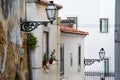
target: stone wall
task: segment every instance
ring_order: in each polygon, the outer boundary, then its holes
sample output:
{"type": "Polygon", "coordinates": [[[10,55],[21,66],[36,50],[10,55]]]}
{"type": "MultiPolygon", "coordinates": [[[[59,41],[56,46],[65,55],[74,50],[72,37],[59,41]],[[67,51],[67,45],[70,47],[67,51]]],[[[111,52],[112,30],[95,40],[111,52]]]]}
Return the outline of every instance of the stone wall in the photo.
{"type": "MultiPolygon", "coordinates": [[[[17,73],[19,73],[22,78],[22,80],[28,80],[28,76],[29,74],[28,75],[27,56],[26,39],[26,36],[22,37],[24,33],[23,34],[20,30],[20,18],[25,19],[25,0],[0,0],[0,80],[15,80],[16,72],[17,73]],[[24,54],[22,55],[20,55],[20,49],[22,46],[25,50],[24,49],[24,54]]],[[[16,80],[20,80],[18,79],[17,79],[16,80]]]]}

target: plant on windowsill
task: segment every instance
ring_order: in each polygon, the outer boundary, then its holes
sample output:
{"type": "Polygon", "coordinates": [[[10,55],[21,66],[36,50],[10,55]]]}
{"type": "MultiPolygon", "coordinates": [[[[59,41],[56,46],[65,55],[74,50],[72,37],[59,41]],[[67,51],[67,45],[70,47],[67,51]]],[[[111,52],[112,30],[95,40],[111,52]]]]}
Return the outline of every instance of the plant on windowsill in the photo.
{"type": "Polygon", "coordinates": [[[49,67],[47,65],[48,60],[46,52],[43,56],[42,65],[44,70],[46,74],[48,74],[47,69],[49,69],[49,67]]]}
{"type": "Polygon", "coordinates": [[[43,56],[42,66],[43,64],[43,66],[47,64],[48,60],[46,52],[43,56]]]}
{"type": "Polygon", "coordinates": [[[54,53],[55,55],[55,50],[54,50],[50,52],[52,53],[51,54],[49,58],[49,64],[52,64],[54,60],[55,62],[56,60],[55,56],[54,53]]]}
{"type": "Polygon", "coordinates": [[[30,49],[35,49],[37,46],[37,41],[38,43],[37,37],[36,37],[31,33],[29,33],[28,36],[27,43],[30,49]]]}
{"type": "Polygon", "coordinates": [[[55,58],[54,54],[51,54],[49,60],[49,64],[52,64],[55,59],[55,58]]]}

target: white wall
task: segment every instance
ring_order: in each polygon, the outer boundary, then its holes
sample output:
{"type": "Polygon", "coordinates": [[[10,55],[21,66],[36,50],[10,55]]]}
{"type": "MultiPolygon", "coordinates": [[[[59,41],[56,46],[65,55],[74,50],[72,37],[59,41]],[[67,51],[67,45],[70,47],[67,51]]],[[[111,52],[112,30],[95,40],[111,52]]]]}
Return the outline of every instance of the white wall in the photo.
{"type": "MultiPolygon", "coordinates": [[[[42,66],[43,50],[43,32],[46,30],[50,31],[49,32],[49,52],[53,49],[55,49],[55,54],[58,58],[59,60],[59,47],[58,43],[59,43],[58,35],[59,35],[58,31],[59,29],[56,24],[57,24],[55,20],[53,24],[54,25],[50,25],[50,24],[46,27],[45,27],[41,25],[37,27],[38,28],[31,32],[37,37],[38,41],[38,46],[40,46],[36,48],[35,51],[31,52],[31,58],[32,68],[35,68],[31,70],[33,71],[32,72],[33,80],[58,80],[60,79],[60,75],[59,72],[60,74],[59,66],[60,68],[59,62],[57,63],[59,64],[55,63],[52,65],[48,65],[49,67],[49,69],[47,69],[48,74],[46,74],[42,66]]],[[[34,3],[27,3],[27,20],[38,21],[48,21],[47,18],[45,8],[45,6],[34,3]]]]}
{"type": "MultiPolygon", "coordinates": [[[[85,39],[85,57],[88,58],[97,58],[99,57],[98,53],[101,48],[104,48],[106,52],[106,57],[110,58],[110,71],[114,71],[114,44],[115,46],[114,41],[115,23],[115,0],[76,0],[72,1],[68,0],[55,0],[53,1],[57,1],[63,5],[63,9],[60,11],[60,15],[63,19],[64,18],[72,16],[78,17],[78,27],[81,31],[82,30],[89,32],[89,37],[88,35],[85,39]],[[108,33],[99,33],[99,18],[108,18],[109,20],[109,26],[108,33]],[[75,6],[70,6],[73,5],[75,6]]],[[[85,68],[85,70],[98,71],[98,68],[100,69],[99,70],[103,70],[103,63],[96,63],[93,65],[85,68]],[[100,67],[98,67],[99,65],[100,67]]]]}
{"type": "MultiPolygon", "coordinates": [[[[88,35],[85,39],[85,57],[88,58],[99,58],[99,57],[98,53],[101,48],[104,48],[106,52],[106,57],[110,59],[110,71],[113,72],[114,72],[114,51],[115,53],[114,47],[115,43],[114,42],[115,23],[115,0],[76,0],[72,1],[68,0],[55,0],[53,1],[57,1],[63,5],[63,9],[60,11],[60,15],[63,19],[64,18],[72,16],[78,17],[78,29],[83,30],[89,32],[89,37],[88,35]],[[108,18],[109,20],[109,26],[108,33],[100,33],[99,30],[99,18],[108,18]],[[70,6],[73,5],[75,6],[70,6]]],[[[85,70],[98,71],[98,67],[99,69],[100,71],[103,70],[103,63],[96,63],[92,65],[85,68],[85,70]],[[101,66],[99,67],[97,66],[101,66]]]]}
{"type": "MultiPolygon", "coordinates": [[[[115,27],[114,29],[115,25],[114,27],[115,21],[115,1],[113,0],[101,0],[99,1],[97,0],[96,3],[92,1],[91,0],[91,4],[90,2],[89,5],[94,5],[94,7],[97,9],[91,12],[94,12],[94,15],[93,13],[91,20],[94,22],[92,22],[88,19],[86,17],[86,24],[89,23],[91,24],[85,26],[85,27],[80,25],[79,29],[81,30],[88,31],[89,33],[89,37],[88,35],[85,39],[85,57],[88,58],[99,58],[99,53],[98,53],[101,48],[104,48],[106,53],[105,56],[110,59],[110,72],[114,72],[114,44],[115,46],[114,41],[114,35],[115,27]],[[99,28],[100,24],[99,26],[99,18],[108,18],[108,33],[100,33],[99,28]],[[94,4],[96,4],[95,6],[94,4]]],[[[103,62],[99,63],[96,62],[96,63],[90,66],[85,67],[85,70],[98,71],[103,71],[104,67],[104,66],[103,62]]],[[[91,7],[88,7],[88,10],[91,10],[91,7]]],[[[85,16],[87,15],[82,14],[84,15],[79,14],[84,17],[85,16]]],[[[84,13],[84,10],[82,10],[80,11],[84,13]]],[[[88,15],[88,16],[92,16],[90,15],[92,14],[88,15]]],[[[80,19],[82,20],[85,18],[80,19]]]]}
{"type": "Polygon", "coordinates": [[[77,35],[73,34],[61,33],[61,44],[65,45],[64,46],[64,77],[67,77],[67,80],[83,80],[84,72],[84,62],[83,64],[84,60],[83,62],[84,58],[84,41],[83,41],[85,36],[77,35]],[[81,65],[82,66],[78,67],[78,46],[81,45],[81,65]],[[72,56],[73,62],[73,66],[70,66],[70,53],[72,53],[72,55],[73,57],[72,56]],[[80,69],[80,72],[78,72],[78,69],[80,69]]]}

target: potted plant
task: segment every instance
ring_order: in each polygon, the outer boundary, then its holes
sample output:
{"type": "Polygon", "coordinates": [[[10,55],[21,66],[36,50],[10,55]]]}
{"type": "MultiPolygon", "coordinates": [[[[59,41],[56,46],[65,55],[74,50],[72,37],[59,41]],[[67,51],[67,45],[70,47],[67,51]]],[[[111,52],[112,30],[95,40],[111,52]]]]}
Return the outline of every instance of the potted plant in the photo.
{"type": "Polygon", "coordinates": [[[29,45],[30,49],[35,49],[33,48],[37,47],[37,41],[38,43],[37,38],[38,37],[36,37],[31,33],[28,34],[27,44],[29,45]]]}
{"type": "Polygon", "coordinates": [[[56,61],[55,57],[54,52],[55,54],[55,50],[54,49],[51,53],[51,54],[49,58],[49,64],[52,64],[55,59],[56,61]]]}
{"type": "Polygon", "coordinates": [[[52,64],[55,59],[55,58],[54,54],[51,54],[49,60],[49,64],[52,64]]]}
{"type": "Polygon", "coordinates": [[[47,58],[47,54],[45,53],[43,56],[43,61],[42,62],[43,66],[47,64],[48,60],[47,58]]]}

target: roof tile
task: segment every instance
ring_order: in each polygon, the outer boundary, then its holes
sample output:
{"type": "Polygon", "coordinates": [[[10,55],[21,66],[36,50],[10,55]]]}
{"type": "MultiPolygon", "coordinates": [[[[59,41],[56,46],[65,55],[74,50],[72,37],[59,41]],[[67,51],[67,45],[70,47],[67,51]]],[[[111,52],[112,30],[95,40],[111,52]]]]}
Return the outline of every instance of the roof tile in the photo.
{"type": "MultiPolygon", "coordinates": [[[[49,1],[47,0],[38,0],[37,4],[38,3],[46,6],[49,4],[49,1]]],[[[55,3],[55,4],[59,10],[60,9],[64,7],[63,6],[55,3]]]]}
{"type": "Polygon", "coordinates": [[[73,28],[65,26],[60,26],[60,31],[66,33],[76,34],[81,35],[88,35],[90,33],[83,31],[77,30],[73,28]]]}

